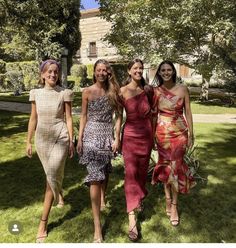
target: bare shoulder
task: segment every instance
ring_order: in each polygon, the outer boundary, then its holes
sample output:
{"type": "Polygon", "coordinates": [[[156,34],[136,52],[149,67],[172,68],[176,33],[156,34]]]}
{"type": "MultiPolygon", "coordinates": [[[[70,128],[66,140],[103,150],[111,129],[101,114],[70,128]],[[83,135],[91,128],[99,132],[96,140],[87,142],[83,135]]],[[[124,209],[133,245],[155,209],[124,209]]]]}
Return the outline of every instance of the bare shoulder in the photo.
{"type": "Polygon", "coordinates": [[[120,89],[120,92],[122,95],[126,93],[127,91],[127,85],[124,86],[123,85],[120,89]]]}
{"type": "Polygon", "coordinates": [[[82,96],[87,98],[91,93],[91,89],[89,88],[92,86],[84,88],[82,92],[82,96]]]}

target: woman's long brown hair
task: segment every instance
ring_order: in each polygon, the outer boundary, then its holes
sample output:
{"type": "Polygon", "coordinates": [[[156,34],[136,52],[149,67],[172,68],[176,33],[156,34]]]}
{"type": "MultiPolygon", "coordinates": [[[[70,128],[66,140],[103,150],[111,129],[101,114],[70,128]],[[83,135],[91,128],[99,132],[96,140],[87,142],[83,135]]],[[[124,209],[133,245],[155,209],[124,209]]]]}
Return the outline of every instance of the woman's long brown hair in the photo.
{"type": "Polygon", "coordinates": [[[106,67],[108,75],[107,79],[104,83],[104,87],[107,97],[108,95],[109,102],[116,113],[119,114],[121,113],[121,105],[119,99],[119,92],[120,88],[118,83],[117,82],[114,72],[109,62],[103,59],[98,59],[94,65],[94,71],[93,80],[94,84],[96,82],[95,73],[96,68],[98,64],[104,64],[106,67]]]}

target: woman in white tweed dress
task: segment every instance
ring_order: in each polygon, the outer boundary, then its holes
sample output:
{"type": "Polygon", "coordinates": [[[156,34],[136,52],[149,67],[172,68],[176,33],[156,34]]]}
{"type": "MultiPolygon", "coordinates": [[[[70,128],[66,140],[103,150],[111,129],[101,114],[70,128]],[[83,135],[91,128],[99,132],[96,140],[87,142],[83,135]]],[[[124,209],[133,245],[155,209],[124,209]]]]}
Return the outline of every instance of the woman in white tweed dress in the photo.
{"type": "Polygon", "coordinates": [[[39,226],[38,232],[36,238],[36,242],[40,243],[44,241],[47,236],[47,224],[48,218],[52,204],[58,204],[60,195],[62,190],[62,182],[64,174],[64,168],[68,152],[70,157],[72,157],[74,152],[74,147],[72,141],[73,133],[72,125],[71,104],[73,94],[71,90],[60,87],[60,81],[59,77],[60,73],[60,65],[54,60],[45,60],[40,67],[40,83],[43,87],[39,89],[34,89],[30,91],[31,110],[31,114],[28,127],[27,147],[26,150],[28,156],[32,158],[32,145],[31,141],[35,132],[35,142],[36,150],[46,175],[46,189],[43,207],[43,211],[39,226]]]}

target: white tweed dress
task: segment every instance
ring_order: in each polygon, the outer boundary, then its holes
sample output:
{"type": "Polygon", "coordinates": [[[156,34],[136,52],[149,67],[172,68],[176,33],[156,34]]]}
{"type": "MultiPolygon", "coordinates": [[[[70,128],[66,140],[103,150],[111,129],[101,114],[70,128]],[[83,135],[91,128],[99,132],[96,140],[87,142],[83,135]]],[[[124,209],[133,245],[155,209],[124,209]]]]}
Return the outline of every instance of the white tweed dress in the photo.
{"type": "Polygon", "coordinates": [[[59,194],[62,189],[62,183],[64,175],[64,170],[66,159],[68,155],[69,145],[69,136],[67,126],[65,120],[65,111],[64,102],[68,102],[72,101],[73,96],[73,92],[69,89],[65,89],[59,86],[55,86],[54,88],[49,88],[45,87],[41,89],[34,89],[30,91],[30,96],[29,101],[35,101],[36,105],[37,117],[37,123],[35,135],[35,144],[37,153],[42,164],[46,175],[47,180],[53,192],[54,196],[54,205],[58,204],[59,194]]]}

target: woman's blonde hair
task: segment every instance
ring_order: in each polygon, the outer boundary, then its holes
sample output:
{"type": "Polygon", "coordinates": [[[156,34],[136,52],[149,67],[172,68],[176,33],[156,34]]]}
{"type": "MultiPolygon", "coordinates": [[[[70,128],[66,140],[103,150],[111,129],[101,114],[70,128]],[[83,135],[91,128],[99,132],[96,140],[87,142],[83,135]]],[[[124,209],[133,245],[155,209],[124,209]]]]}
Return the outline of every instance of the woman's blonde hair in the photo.
{"type": "Polygon", "coordinates": [[[40,78],[38,84],[44,86],[45,84],[45,80],[43,78],[42,74],[45,73],[51,64],[55,64],[58,68],[58,79],[56,83],[56,85],[62,86],[61,85],[61,69],[60,65],[57,61],[52,59],[48,59],[48,60],[43,61],[40,66],[40,78]]]}
{"type": "Polygon", "coordinates": [[[94,69],[93,82],[96,83],[95,72],[96,68],[98,64],[103,64],[106,66],[107,72],[108,74],[107,79],[104,83],[104,88],[109,100],[109,102],[116,113],[121,113],[121,104],[119,98],[119,92],[120,88],[118,83],[117,82],[114,72],[109,62],[103,59],[98,59],[94,65],[94,69]]]}

